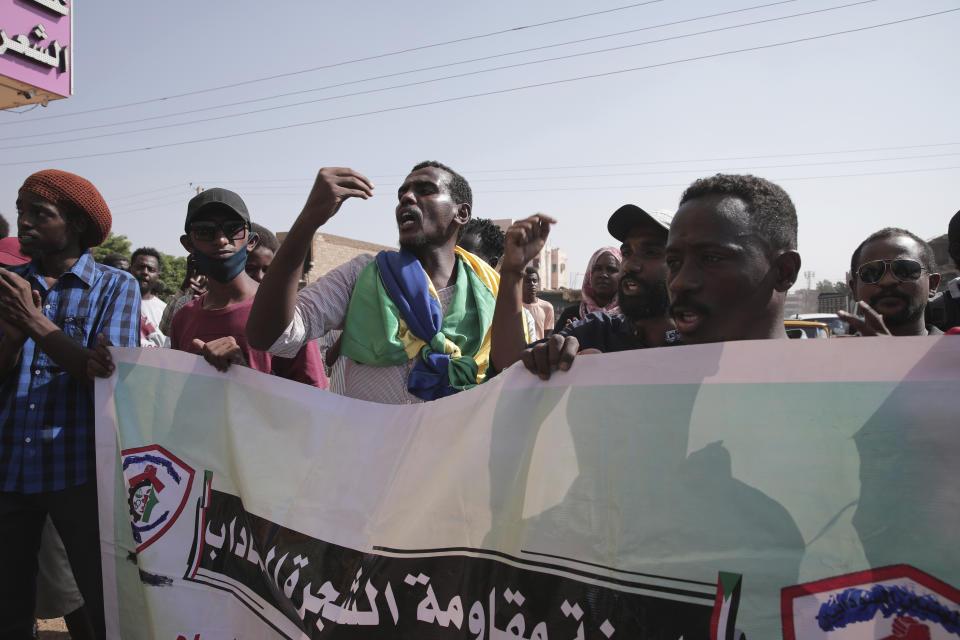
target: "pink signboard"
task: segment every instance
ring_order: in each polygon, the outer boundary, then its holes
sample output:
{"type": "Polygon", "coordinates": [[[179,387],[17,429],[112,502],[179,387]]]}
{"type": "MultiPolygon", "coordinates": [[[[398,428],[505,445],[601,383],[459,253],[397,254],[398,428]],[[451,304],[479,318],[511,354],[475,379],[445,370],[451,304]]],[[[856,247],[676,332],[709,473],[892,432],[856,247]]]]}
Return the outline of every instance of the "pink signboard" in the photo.
{"type": "Polygon", "coordinates": [[[0,77],[0,84],[9,80],[19,88],[24,84],[55,97],[69,96],[72,91],[72,24],[73,0],[0,0],[0,77]]]}

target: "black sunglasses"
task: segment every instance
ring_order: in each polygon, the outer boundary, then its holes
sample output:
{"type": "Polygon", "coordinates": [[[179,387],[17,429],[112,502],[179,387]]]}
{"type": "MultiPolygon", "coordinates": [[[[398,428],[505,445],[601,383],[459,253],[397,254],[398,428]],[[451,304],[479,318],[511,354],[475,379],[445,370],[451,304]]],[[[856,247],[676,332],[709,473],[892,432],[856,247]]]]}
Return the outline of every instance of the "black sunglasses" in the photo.
{"type": "Polygon", "coordinates": [[[856,271],[859,278],[865,284],[875,284],[882,279],[888,267],[895,279],[901,282],[914,281],[919,279],[924,269],[920,262],[910,259],[896,259],[892,260],[876,260],[864,263],[856,271]]]}
{"type": "Polygon", "coordinates": [[[240,220],[227,220],[220,223],[212,221],[199,221],[191,223],[189,227],[190,233],[194,235],[197,240],[206,241],[210,241],[215,240],[221,232],[228,240],[236,240],[242,238],[247,228],[247,222],[240,220]]]}

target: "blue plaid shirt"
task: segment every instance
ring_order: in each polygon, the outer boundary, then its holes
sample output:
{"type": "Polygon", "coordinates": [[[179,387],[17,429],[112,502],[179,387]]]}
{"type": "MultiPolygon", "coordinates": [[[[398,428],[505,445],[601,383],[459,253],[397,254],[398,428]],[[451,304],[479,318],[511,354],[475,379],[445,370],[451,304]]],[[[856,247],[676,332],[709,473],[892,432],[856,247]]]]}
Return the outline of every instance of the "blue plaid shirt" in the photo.
{"type": "MultiPolygon", "coordinates": [[[[36,345],[31,338],[25,342],[19,366],[0,381],[0,491],[30,493],[59,490],[89,481],[94,462],[93,387],[71,376],[36,345]]],[[[69,336],[87,348],[94,348],[99,332],[116,346],[139,346],[140,298],[138,285],[130,274],[96,263],[90,253],[85,253],[68,272],[62,274],[50,290],[33,262],[9,268],[23,277],[41,294],[43,313],[69,336]]]]}

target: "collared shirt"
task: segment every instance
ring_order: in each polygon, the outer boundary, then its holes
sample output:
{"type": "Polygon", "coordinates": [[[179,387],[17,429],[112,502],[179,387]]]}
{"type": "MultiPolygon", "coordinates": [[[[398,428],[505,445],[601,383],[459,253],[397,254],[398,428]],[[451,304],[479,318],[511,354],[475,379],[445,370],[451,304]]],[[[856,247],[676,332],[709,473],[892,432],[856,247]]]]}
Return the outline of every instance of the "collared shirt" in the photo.
{"type": "MultiPolygon", "coordinates": [[[[30,493],[59,490],[90,481],[94,457],[93,387],[73,377],[41,350],[32,339],[26,339],[18,366],[0,382],[0,491],[30,493]]],[[[34,261],[10,269],[26,279],[41,294],[43,314],[83,347],[93,349],[101,333],[112,345],[126,347],[139,346],[140,324],[140,296],[138,284],[130,274],[98,264],[89,253],[85,253],[68,272],[61,275],[49,290],[34,261]]]]}
{"type": "MultiPolygon", "coordinates": [[[[298,292],[293,318],[290,324],[269,349],[272,354],[291,358],[307,342],[321,337],[329,331],[343,328],[352,293],[362,270],[375,256],[368,254],[361,254],[351,260],[337,267],[298,292]]],[[[361,364],[344,357],[344,384],[343,395],[358,399],[388,404],[416,404],[424,401],[408,391],[407,384],[410,372],[416,363],[416,359],[412,359],[403,364],[388,366],[377,366],[361,364]]],[[[454,285],[437,291],[439,301],[444,313],[456,290],[454,285]]]]}
{"type": "MultiPolygon", "coordinates": [[[[611,315],[601,311],[595,311],[557,332],[562,335],[577,337],[581,350],[591,348],[605,353],[645,348],[649,347],[644,337],[635,324],[622,314],[611,315]]],[[[680,344],[679,333],[674,330],[665,333],[665,346],[680,344]]]]}

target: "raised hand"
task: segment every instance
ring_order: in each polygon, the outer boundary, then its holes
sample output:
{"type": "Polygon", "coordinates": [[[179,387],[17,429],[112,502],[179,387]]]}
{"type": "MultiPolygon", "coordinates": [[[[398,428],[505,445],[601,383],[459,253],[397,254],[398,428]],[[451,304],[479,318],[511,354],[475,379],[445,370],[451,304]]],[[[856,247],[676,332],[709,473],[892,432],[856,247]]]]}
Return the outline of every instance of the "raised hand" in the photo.
{"type": "Polygon", "coordinates": [[[505,235],[505,242],[502,272],[521,272],[526,264],[538,255],[545,244],[550,231],[551,225],[556,223],[556,220],[544,214],[536,214],[523,220],[517,221],[510,226],[505,235]]]}
{"type": "Polygon", "coordinates": [[[27,323],[34,317],[42,315],[39,293],[33,290],[28,282],[16,273],[0,267],[0,319],[7,328],[15,328],[25,332],[27,323]]]}
{"type": "MultiPolygon", "coordinates": [[[[28,336],[22,327],[7,320],[0,313],[0,332],[8,339],[19,343],[25,341],[28,336]]],[[[32,290],[32,301],[35,308],[39,310],[41,306],[41,297],[38,291],[32,290]]]]}
{"type": "Polygon", "coordinates": [[[891,336],[892,334],[885,324],[882,315],[876,311],[866,302],[860,301],[857,306],[863,313],[863,319],[857,316],[844,311],[838,311],[837,315],[851,326],[851,330],[857,331],[862,336],[891,336]]]}
{"type": "Polygon", "coordinates": [[[335,214],[346,199],[353,197],[367,199],[373,196],[374,185],[368,178],[348,168],[332,167],[334,168],[323,168],[319,171],[300,217],[308,219],[311,224],[318,227],[324,224],[335,214]]]}

